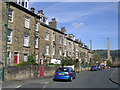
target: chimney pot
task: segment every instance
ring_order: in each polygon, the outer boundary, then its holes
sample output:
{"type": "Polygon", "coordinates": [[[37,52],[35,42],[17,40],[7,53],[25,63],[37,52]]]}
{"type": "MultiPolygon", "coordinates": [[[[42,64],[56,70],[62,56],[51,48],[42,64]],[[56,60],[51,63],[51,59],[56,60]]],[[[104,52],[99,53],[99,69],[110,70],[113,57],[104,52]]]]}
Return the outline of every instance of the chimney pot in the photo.
{"type": "Polygon", "coordinates": [[[56,21],[56,18],[52,18],[52,21],[56,21]]]}
{"type": "Polygon", "coordinates": [[[33,7],[31,8],[31,12],[35,13],[33,12],[35,12],[35,8],[33,7]]]}
{"type": "Polygon", "coordinates": [[[43,14],[43,10],[39,10],[38,13],[39,14],[43,14]]]}

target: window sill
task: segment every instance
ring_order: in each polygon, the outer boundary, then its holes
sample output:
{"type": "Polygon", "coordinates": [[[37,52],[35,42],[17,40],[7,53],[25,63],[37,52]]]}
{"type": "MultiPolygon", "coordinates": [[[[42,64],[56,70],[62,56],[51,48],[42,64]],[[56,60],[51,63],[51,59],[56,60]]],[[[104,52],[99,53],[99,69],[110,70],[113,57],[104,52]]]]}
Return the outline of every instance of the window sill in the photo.
{"type": "Polygon", "coordinates": [[[35,30],[35,32],[39,33],[40,32],[35,30]]]}
{"type": "Polygon", "coordinates": [[[11,45],[12,43],[13,42],[9,43],[7,42],[8,45],[11,45]]]}
{"type": "Polygon", "coordinates": [[[22,46],[25,48],[30,48],[30,46],[22,46]]]}
{"type": "Polygon", "coordinates": [[[25,29],[32,30],[30,28],[24,27],[25,29]]]}
{"type": "Polygon", "coordinates": [[[47,56],[49,56],[49,54],[44,54],[47,56]]]}
{"type": "Polygon", "coordinates": [[[49,39],[44,39],[47,41],[49,41],[49,39]]]}

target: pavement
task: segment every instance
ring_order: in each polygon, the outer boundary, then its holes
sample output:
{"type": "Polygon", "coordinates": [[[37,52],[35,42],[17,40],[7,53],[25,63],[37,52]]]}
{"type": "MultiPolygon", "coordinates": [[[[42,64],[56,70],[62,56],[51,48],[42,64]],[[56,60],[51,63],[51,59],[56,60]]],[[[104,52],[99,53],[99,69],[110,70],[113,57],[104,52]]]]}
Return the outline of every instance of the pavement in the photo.
{"type": "Polygon", "coordinates": [[[120,68],[115,68],[115,69],[112,73],[109,78],[112,82],[117,84],[120,85],[120,81],[118,76],[120,75],[120,68]]]}
{"type": "Polygon", "coordinates": [[[13,90],[17,88],[44,88],[48,85],[49,85],[51,81],[52,83],[52,77],[48,77],[46,78],[32,78],[28,80],[21,80],[17,81],[19,80],[15,81],[4,81],[2,84],[2,90],[11,89],[13,90]]]}

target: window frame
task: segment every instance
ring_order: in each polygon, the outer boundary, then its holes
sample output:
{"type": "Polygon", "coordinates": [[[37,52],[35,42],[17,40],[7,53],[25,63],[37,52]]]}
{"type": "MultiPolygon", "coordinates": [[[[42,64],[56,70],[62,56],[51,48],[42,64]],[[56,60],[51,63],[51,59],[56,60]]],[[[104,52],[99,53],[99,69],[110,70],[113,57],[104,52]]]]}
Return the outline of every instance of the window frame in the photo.
{"type": "Polygon", "coordinates": [[[8,15],[8,22],[13,22],[14,10],[11,8],[9,8],[8,15]],[[9,20],[9,16],[11,19],[12,20],[9,20]],[[10,16],[10,12],[11,10],[11,14],[10,16]]]}
{"type": "Polygon", "coordinates": [[[35,48],[39,48],[39,37],[37,36],[35,36],[35,48]],[[36,43],[36,41],[37,41],[37,42],[36,43]]]}
{"type": "Polygon", "coordinates": [[[45,40],[49,40],[49,31],[46,31],[45,36],[45,40]]]}
{"type": "Polygon", "coordinates": [[[24,34],[24,43],[24,47],[29,47],[29,40],[30,36],[28,34],[24,34]],[[27,43],[28,42],[26,46],[25,44],[26,44],[25,40],[26,42],[25,36],[29,37],[26,39],[28,39],[27,43]]]}
{"type": "Polygon", "coordinates": [[[29,29],[30,27],[30,17],[29,16],[25,16],[25,26],[24,27],[29,29]]]}
{"type": "Polygon", "coordinates": [[[50,49],[49,45],[46,45],[45,48],[45,55],[49,55],[50,53],[50,51],[49,53],[50,49]]]}
{"type": "Polygon", "coordinates": [[[10,29],[8,29],[7,34],[7,42],[8,44],[12,44],[12,39],[13,31],[10,29]],[[11,31],[10,36],[8,36],[8,31],[11,31]],[[8,41],[10,37],[10,42],[8,42],[8,41]]]}

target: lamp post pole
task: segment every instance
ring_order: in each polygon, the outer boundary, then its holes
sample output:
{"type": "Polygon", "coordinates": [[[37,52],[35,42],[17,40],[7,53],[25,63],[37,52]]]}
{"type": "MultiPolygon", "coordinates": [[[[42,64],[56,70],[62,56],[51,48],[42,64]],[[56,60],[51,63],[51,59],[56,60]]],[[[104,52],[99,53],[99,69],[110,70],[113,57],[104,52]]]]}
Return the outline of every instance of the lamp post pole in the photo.
{"type": "Polygon", "coordinates": [[[7,45],[8,37],[7,39],[8,27],[8,17],[9,9],[10,5],[9,2],[10,1],[6,2],[6,21],[5,25],[6,31],[5,44],[5,53],[4,66],[5,68],[7,65],[7,45]]]}

